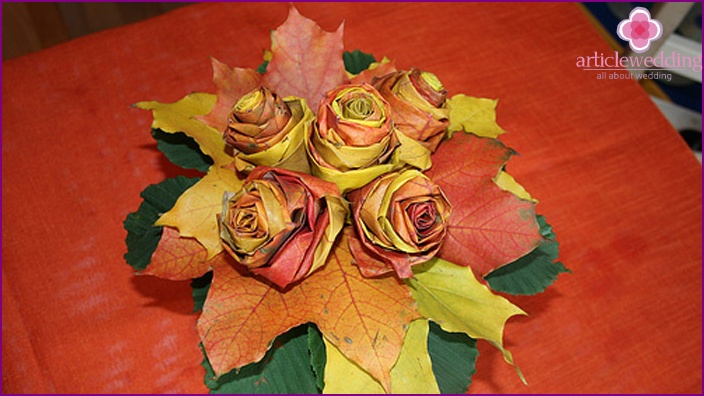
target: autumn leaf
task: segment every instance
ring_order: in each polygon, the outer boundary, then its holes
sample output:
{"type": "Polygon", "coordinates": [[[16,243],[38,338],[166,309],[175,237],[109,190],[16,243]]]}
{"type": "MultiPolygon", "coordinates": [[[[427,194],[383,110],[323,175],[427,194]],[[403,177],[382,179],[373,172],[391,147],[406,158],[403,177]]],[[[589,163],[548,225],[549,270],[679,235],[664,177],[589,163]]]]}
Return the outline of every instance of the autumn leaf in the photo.
{"type": "Polygon", "coordinates": [[[336,346],[343,354],[377,379],[385,389],[390,389],[391,369],[398,359],[408,324],[419,316],[408,288],[394,277],[364,278],[353,264],[348,248],[347,229],[339,239],[328,259],[327,264],[304,280],[283,291],[258,279],[241,273],[225,260],[214,260],[214,278],[197,328],[215,374],[219,375],[261,359],[275,337],[302,323],[311,322],[316,324],[325,338],[336,346]]]}
{"type": "Polygon", "coordinates": [[[449,220],[447,234],[437,257],[465,266],[470,266],[479,275],[483,276],[496,268],[514,261],[530,252],[543,241],[536,218],[534,202],[523,200],[512,193],[501,189],[494,181],[500,170],[514,152],[497,140],[477,137],[472,134],[457,134],[449,141],[442,144],[433,156],[433,166],[426,174],[442,188],[452,206],[452,213],[449,220]]]}
{"type": "Polygon", "coordinates": [[[390,61],[386,56],[379,62],[375,62],[371,64],[368,68],[362,71],[358,74],[352,78],[350,82],[354,84],[360,84],[364,82],[371,84],[374,78],[383,76],[387,74],[395,72],[397,70],[394,63],[390,61]]]}
{"type": "Polygon", "coordinates": [[[449,116],[450,124],[447,131],[449,137],[452,137],[453,133],[457,131],[463,130],[481,137],[495,138],[505,132],[496,122],[496,113],[495,109],[499,100],[472,97],[462,94],[458,94],[447,100],[447,106],[449,110],[449,116]]]}
{"type": "Polygon", "coordinates": [[[194,117],[205,115],[212,109],[216,101],[215,95],[200,93],[192,93],[174,103],[163,103],[155,101],[146,101],[135,103],[135,107],[146,110],[151,110],[153,114],[153,121],[151,127],[169,133],[175,133],[182,132],[194,139],[202,152],[212,158],[216,166],[228,164],[234,158],[225,151],[225,143],[220,132],[198,120],[194,117]]]}
{"type": "Polygon", "coordinates": [[[194,238],[207,249],[207,260],[224,250],[221,245],[216,215],[222,211],[222,198],[225,191],[239,191],[242,186],[243,182],[233,170],[212,166],[207,174],[199,181],[180,196],[171,210],[162,215],[155,224],[159,226],[166,226],[178,228],[181,237],[189,237],[194,238]]]}
{"type": "MultiPolygon", "coordinates": [[[[432,365],[428,351],[428,338],[429,328],[427,319],[417,319],[410,324],[397,362],[391,371],[391,393],[402,394],[417,394],[440,393],[432,369],[432,365]]],[[[325,371],[325,386],[322,393],[331,394],[375,394],[384,393],[384,388],[365,371],[345,357],[337,348],[324,338],[327,355],[327,365],[325,371]]]]}
{"type": "Polygon", "coordinates": [[[536,199],[532,197],[524,187],[517,182],[515,180],[511,175],[506,172],[502,170],[496,177],[494,181],[502,190],[507,191],[512,193],[521,199],[526,200],[532,201],[538,203],[536,199]]]}
{"type": "Polygon", "coordinates": [[[210,270],[210,264],[207,260],[207,252],[200,243],[191,238],[183,238],[179,237],[179,231],[170,227],[164,227],[161,238],[148,266],[145,270],[139,273],[143,275],[151,275],[170,280],[188,280],[199,277],[210,270]]]}
{"type": "Polygon", "coordinates": [[[365,53],[357,49],[351,52],[347,51],[343,52],[343,61],[345,69],[349,77],[350,73],[353,76],[367,69],[376,62],[375,57],[371,54],[365,53]]]}
{"type": "Polygon", "coordinates": [[[239,98],[258,87],[261,82],[261,75],[254,70],[243,68],[232,68],[214,58],[211,58],[213,70],[213,82],[216,87],[217,100],[208,114],[197,118],[201,121],[221,132],[225,130],[228,124],[228,117],[230,111],[239,98]]]}
{"type": "MultiPolygon", "coordinates": [[[[413,267],[415,277],[406,280],[412,290],[412,295],[418,303],[418,307],[423,316],[439,324],[447,332],[462,332],[475,339],[485,339],[502,352],[506,361],[514,366],[512,355],[503,348],[503,331],[506,320],[515,315],[526,315],[524,311],[512,304],[503,297],[493,294],[487,286],[481,284],[473,274],[471,268],[459,266],[444,260],[436,258],[421,265],[413,267]]],[[[516,366],[517,372],[522,381],[526,381],[516,366]]]]}
{"type": "Polygon", "coordinates": [[[273,56],[267,67],[267,71],[264,77],[264,84],[281,96],[295,96],[304,98],[315,112],[326,92],[346,82],[347,78],[342,57],[343,51],[343,23],[335,33],[324,32],[314,21],[304,17],[292,6],[289,11],[288,17],[284,24],[272,32],[271,39],[273,56]]]}
{"type": "Polygon", "coordinates": [[[316,383],[317,379],[310,367],[308,342],[309,338],[308,332],[315,326],[309,325],[301,325],[277,337],[274,341],[272,347],[261,361],[248,365],[237,371],[231,371],[226,374],[214,379],[215,374],[206,356],[201,365],[205,368],[205,383],[210,389],[210,394],[312,394],[319,393],[316,383]]]}

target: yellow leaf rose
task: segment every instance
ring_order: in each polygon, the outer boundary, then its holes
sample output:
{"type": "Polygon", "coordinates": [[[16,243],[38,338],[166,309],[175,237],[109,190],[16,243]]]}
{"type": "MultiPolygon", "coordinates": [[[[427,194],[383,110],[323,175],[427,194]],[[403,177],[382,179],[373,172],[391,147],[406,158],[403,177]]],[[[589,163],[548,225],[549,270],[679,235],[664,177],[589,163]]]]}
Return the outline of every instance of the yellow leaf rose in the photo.
{"type": "Polygon", "coordinates": [[[361,187],[382,174],[397,170],[409,165],[423,170],[430,167],[430,153],[419,144],[396,130],[391,118],[389,105],[371,85],[364,83],[357,85],[343,85],[328,93],[318,112],[317,127],[312,132],[307,147],[311,164],[312,173],[320,178],[336,183],[343,194],[351,190],[361,187]]]}
{"type": "Polygon", "coordinates": [[[293,97],[281,98],[266,87],[260,87],[243,96],[236,102],[229,113],[228,124],[224,132],[224,137],[227,144],[238,151],[233,166],[239,171],[247,174],[253,170],[255,166],[272,166],[307,173],[311,173],[304,145],[315,117],[303,99],[293,97]]]}

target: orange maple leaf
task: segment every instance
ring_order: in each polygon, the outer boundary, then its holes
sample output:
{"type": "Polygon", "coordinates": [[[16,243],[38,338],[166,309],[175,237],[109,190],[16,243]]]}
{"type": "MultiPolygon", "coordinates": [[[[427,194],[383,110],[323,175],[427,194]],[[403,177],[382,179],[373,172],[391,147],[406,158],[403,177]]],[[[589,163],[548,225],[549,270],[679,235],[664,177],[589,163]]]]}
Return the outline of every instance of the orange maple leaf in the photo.
{"type": "Polygon", "coordinates": [[[482,276],[498,267],[514,261],[530,252],[543,241],[536,218],[534,201],[522,200],[510,192],[502,190],[494,181],[503,166],[515,152],[495,139],[482,138],[466,133],[457,133],[448,141],[441,144],[433,157],[433,166],[426,175],[442,188],[453,208],[450,218],[446,237],[437,256],[448,261],[464,266],[471,266],[475,273],[482,276]]]}
{"type": "Polygon", "coordinates": [[[216,87],[217,100],[214,106],[207,115],[196,118],[221,132],[225,130],[228,124],[228,116],[231,109],[238,99],[259,86],[261,82],[261,75],[254,70],[243,68],[232,68],[214,58],[211,58],[213,70],[213,82],[216,87]]]}
{"type": "Polygon", "coordinates": [[[170,280],[190,280],[202,276],[211,269],[211,260],[207,260],[207,252],[200,243],[191,238],[183,238],[179,236],[178,230],[170,227],[163,227],[162,235],[158,245],[151,258],[151,262],[146,269],[139,273],[143,275],[151,275],[170,280]]]}
{"type": "Polygon", "coordinates": [[[348,358],[379,380],[386,390],[390,390],[390,372],[399,356],[407,328],[411,321],[420,317],[408,287],[392,276],[370,279],[364,278],[353,264],[348,248],[349,226],[338,240],[325,266],[301,282],[283,291],[267,283],[242,273],[221,255],[214,260],[214,276],[202,314],[198,322],[198,331],[213,369],[219,375],[261,359],[276,336],[300,324],[314,322],[328,341],[332,343],[348,358]]]}
{"type": "Polygon", "coordinates": [[[292,6],[286,21],[271,34],[272,50],[273,55],[264,78],[264,83],[280,96],[295,96],[304,98],[312,109],[316,111],[325,93],[346,82],[347,78],[342,57],[343,51],[343,24],[333,33],[324,32],[314,21],[304,17],[292,6]]]}

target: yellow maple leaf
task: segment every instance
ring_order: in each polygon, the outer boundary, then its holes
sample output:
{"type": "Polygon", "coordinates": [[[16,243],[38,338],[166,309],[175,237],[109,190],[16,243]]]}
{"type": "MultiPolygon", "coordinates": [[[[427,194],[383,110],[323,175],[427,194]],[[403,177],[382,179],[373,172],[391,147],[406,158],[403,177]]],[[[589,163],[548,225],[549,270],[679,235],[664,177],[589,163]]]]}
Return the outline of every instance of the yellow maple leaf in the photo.
{"type": "Polygon", "coordinates": [[[154,225],[161,226],[168,226],[177,228],[181,237],[193,237],[207,249],[207,259],[211,258],[222,251],[216,215],[222,211],[222,198],[225,191],[237,192],[241,189],[243,182],[234,171],[213,165],[204,177],[180,196],[171,210],[161,216],[154,225]]]}
{"type": "Polygon", "coordinates": [[[495,99],[479,98],[468,96],[461,93],[450,98],[446,101],[449,112],[449,119],[450,123],[447,130],[448,137],[452,137],[452,133],[463,130],[481,137],[495,138],[505,132],[496,122],[496,107],[499,101],[495,99]]]}
{"type": "Polygon", "coordinates": [[[169,133],[182,132],[194,139],[199,146],[201,151],[213,159],[215,166],[228,164],[233,160],[232,156],[226,152],[226,145],[219,131],[194,118],[209,113],[216,101],[216,95],[201,93],[191,93],[175,103],[163,103],[155,101],[146,101],[135,103],[135,107],[146,110],[151,110],[153,114],[153,121],[151,127],[169,133]]]}
{"type": "MultiPolygon", "coordinates": [[[[432,369],[432,365],[427,347],[427,341],[429,329],[427,319],[418,319],[410,323],[403,343],[401,352],[396,363],[391,371],[391,393],[406,394],[419,394],[440,393],[432,369]]],[[[326,348],[327,361],[325,369],[325,387],[322,393],[331,394],[375,394],[384,393],[384,387],[368,373],[346,357],[331,343],[323,337],[326,348]]]]}
{"type": "Polygon", "coordinates": [[[522,199],[538,203],[538,200],[532,197],[528,191],[514,179],[511,175],[504,171],[500,171],[498,175],[494,179],[494,181],[502,190],[510,192],[522,199]]]}
{"type": "Polygon", "coordinates": [[[513,361],[512,355],[503,346],[503,331],[505,323],[512,315],[526,315],[525,312],[502,297],[491,292],[489,288],[479,282],[473,274],[470,267],[462,267],[435,257],[427,263],[413,267],[415,277],[407,280],[413,297],[417,301],[419,310],[423,316],[439,324],[445,331],[464,333],[475,339],[485,339],[502,352],[506,361],[515,367],[520,379],[525,383],[523,375],[513,361]]]}

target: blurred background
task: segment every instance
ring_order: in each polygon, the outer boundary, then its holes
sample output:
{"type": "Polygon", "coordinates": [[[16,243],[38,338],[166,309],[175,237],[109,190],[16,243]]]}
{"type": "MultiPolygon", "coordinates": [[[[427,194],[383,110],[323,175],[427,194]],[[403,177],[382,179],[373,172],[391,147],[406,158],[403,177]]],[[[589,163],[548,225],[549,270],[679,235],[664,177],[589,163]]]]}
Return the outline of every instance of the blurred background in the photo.
{"type": "MultiPolygon", "coordinates": [[[[87,34],[147,19],[191,4],[187,2],[169,3],[139,3],[117,2],[98,3],[4,2],[2,6],[2,55],[3,61],[56,45],[87,34]]],[[[668,54],[672,51],[701,58],[702,16],[701,3],[652,3],[640,2],[594,3],[579,3],[581,9],[613,49],[624,55],[628,55],[628,44],[617,37],[615,28],[621,20],[626,19],[633,7],[643,7],[649,9],[653,18],[657,19],[663,24],[664,32],[663,38],[654,42],[650,52],[663,51],[668,54]]],[[[671,123],[680,133],[701,162],[701,151],[702,121],[701,117],[702,97],[701,73],[682,73],[678,71],[654,70],[671,74],[671,79],[641,80],[640,84],[671,123]]]]}

